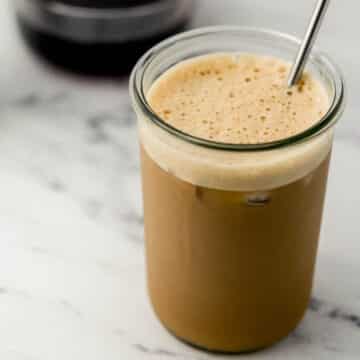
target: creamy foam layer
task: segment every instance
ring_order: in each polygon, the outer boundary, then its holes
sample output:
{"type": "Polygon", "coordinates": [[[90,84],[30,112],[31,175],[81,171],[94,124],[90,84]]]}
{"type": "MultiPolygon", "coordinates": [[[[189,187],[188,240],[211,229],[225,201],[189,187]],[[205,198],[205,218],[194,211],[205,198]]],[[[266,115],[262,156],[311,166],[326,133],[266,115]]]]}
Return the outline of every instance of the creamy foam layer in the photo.
{"type": "MultiPolygon", "coordinates": [[[[323,85],[309,74],[305,74],[299,85],[289,90],[284,86],[290,65],[279,59],[251,55],[213,54],[191,59],[178,64],[157,79],[147,94],[148,102],[156,113],[165,121],[184,132],[206,139],[229,143],[259,143],[271,141],[291,136],[308,128],[319,120],[329,108],[329,98],[323,85]]],[[[171,135],[145,119],[140,118],[140,129],[141,141],[149,156],[165,170],[184,180],[197,185],[226,190],[259,191],[282,186],[305,176],[322,162],[330,150],[332,141],[331,131],[304,143],[276,150],[256,152],[233,152],[210,149],[190,144],[171,135]]]]}
{"type": "Polygon", "coordinates": [[[290,66],[287,62],[277,58],[248,55],[217,54],[195,58],[181,63],[169,70],[154,83],[147,95],[148,101],[152,108],[160,117],[173,126],[189,134],[205,139],[228,143],[262,143],[282,139],[303,131],[308,128],[320,119],[328,109],[329,103],[327,93],[320,83],[306,73],[297,87],[289,90],[285,85],[290,66]]]}

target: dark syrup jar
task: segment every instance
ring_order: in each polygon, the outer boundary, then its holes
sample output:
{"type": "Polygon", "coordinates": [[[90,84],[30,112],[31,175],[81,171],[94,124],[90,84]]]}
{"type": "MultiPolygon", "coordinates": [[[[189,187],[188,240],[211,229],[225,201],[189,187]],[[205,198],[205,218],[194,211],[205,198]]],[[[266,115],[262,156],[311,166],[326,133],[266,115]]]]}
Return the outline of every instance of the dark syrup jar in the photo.
{"type": "Polygon", "coordinates": [[[98,75],[123,75],[128,73],[141,55],[156,43],[171,35],[184,30],[188,24],[193,8],[193,0],[46,0],[14,0],[16,11],[17,20],[22,34],[31,48],[50,62],[79,73],[98,75]]]}

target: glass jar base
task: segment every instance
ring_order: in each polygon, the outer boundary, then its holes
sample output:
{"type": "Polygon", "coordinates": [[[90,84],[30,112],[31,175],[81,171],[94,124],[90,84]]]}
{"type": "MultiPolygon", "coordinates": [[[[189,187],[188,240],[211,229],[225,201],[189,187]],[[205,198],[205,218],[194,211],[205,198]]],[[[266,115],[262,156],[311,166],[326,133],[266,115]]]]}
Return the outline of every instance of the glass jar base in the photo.
{"type": "Polygon", "coordinates": [[[285,335],[267,344],[248,348],[244,349],[234,350],[222,350],[211,348],[201,345],[195,343],[185,339],[178,335],[173,331],[169,328],[158,318],[164,328],[174,337],[181,342],[197,350],[205,352],[210,354],[217,355],[244,355],[256,353],[272,347],[284,340],[296,329],[299,323],[285,335]]]}
{"type": "Polygon", "coordinates": [[[151,307],[157,319],[166,331],[171,335],[181,342],[193,348],[210,354],[217,355],[243,355],[255,353],[259,352],[266,349],[270,348],[283,341],[295,331],[302,321],[305,315],[307,308],[307,306],[295,321],[294,320],[293,326],[290,327],[280,335],[275,337],[269,341],[267,341],[255,346],[242,347],[240,346],[227,346],[227,350],[223,345],[221,350],[220,347],[203,345],[199,342],[187,339],[183,336],[179,335],[176,331],[170,328],[161,317],[159,312],[150,296],[150,301],[151,307]]]}

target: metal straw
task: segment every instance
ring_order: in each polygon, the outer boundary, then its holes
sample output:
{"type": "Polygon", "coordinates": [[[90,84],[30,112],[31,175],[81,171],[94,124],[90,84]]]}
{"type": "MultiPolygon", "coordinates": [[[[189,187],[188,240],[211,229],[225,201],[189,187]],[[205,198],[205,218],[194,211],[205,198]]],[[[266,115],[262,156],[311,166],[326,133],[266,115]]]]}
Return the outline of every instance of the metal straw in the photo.
{"type": "Polygon", "coordinates": [[[291,87],[297,83],[301,77],[304,69],[312,48],[315,40],[320,28],[323,19],[329,4],[331,0],[319,0],[315,8],[306,32],[303,40],[298,52],[295,60],[291,69],[288,79],[288,87],[291,87]]]}

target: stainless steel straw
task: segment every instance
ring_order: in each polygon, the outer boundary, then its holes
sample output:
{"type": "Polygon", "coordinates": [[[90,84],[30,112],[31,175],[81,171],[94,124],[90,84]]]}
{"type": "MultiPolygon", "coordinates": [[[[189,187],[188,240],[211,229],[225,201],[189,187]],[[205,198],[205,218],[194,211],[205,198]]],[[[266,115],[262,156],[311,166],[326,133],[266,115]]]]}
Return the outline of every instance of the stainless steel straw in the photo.
{"type": "Polygon", "coordinates": [[[300,79],[309,56],[317,35],[319,31],[323,19],[330,2],[330,0],[319,0],[317,3],[312,16],[303,40],[301,44],[295,60],[291,69],[288,79],[288,87],[291,87],[297,83],[300,79]]]}

